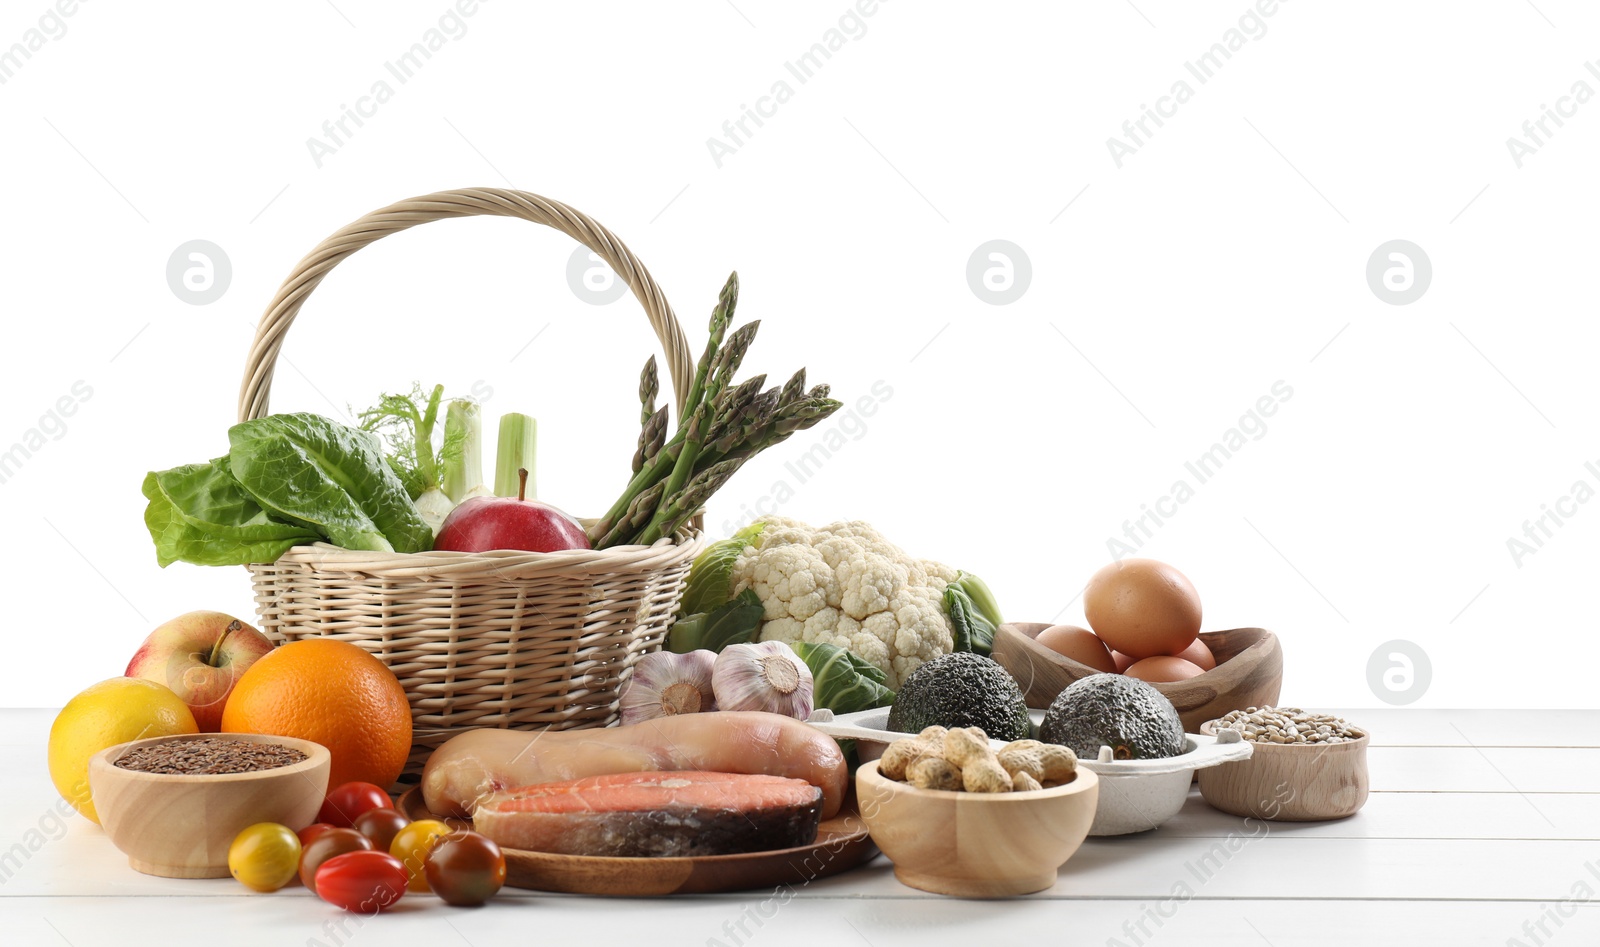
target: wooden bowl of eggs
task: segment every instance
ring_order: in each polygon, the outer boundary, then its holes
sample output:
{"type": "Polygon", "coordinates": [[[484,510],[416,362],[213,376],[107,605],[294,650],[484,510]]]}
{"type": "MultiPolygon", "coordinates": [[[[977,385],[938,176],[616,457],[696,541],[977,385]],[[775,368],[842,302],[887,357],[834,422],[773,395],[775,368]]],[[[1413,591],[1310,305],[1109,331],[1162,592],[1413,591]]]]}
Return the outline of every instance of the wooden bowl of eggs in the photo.
{"type": "Polygon", "coordinates": [[[1200,633],[1201,612],[1198,594],[1185,575],[1167,564],[1145,559],[1127,559],[1105,566],[1091,578],[1083,594],[1085,616],[1091,628],[1040,623],[1007,623],[996,629],[992,657],[1017,680],[1029,707],[1046,709],[1061,691],[1078,679],[1097,673],[1122,673],[1148,682],[1175,704],[1187,733],[1199,732],[1200,725],[1238,708],[1276,705],[1282,682],[1282,650],[1276,635],[1259,627],[1200,633]]]}

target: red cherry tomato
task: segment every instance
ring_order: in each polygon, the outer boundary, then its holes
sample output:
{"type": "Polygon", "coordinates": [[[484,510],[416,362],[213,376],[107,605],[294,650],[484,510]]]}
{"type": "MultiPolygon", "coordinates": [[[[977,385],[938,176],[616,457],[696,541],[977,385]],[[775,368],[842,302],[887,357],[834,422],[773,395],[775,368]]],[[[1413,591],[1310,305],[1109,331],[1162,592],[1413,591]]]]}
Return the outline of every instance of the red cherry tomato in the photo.
{"type": "Polygon", "coordinates": [[[368,838],[375,850],[388,851],[396,835],[411,822],[404,815],[392,809],[373,809],[363,813],[355,820],[353,828],[368,838]]]}
{"type": "Polygon", "coordinates": [[[393,905],[406,892],[407,878],[405,869],[398,859],[386,853],[368,850],[352,852],[336,856],[323,863],[316,871],[316,892],[323,900],[355,913],[374,914],[393,905]]]}
{"type": "Polygon", "coordinates": [[[321,833],[304,847],[300,857],[299,874],[303,884],[312,891],[316,891],[316,873],[323,863],[335,857],[348,853],[372,849],[372,844],[365,836],[351,828],[331,828],[321,833]]]}
{"type": "Polygon", "coordinates": [[[424,868],[429,887],[448,904],[463,906],[481,905],[495,895],[505,882],[507,869],[503,854],[495,842],[479,834],[468,831],[458,831],[438,840],[427,853],[424,868]]]}
{"type": "Polygon", "coordinates": [[[352,827],[356,818],[369,810],[383,808],[392,808],[393,804],[387,792],[374,784],[357,781],[343,784],[329,791],[316,820],[345,828],[352,827]]]}
{"type": "Polygon", "coordinates": [[[325,832],[337,827],[323,822],[314,822],[296,833],[303,847],[325,832]]]}

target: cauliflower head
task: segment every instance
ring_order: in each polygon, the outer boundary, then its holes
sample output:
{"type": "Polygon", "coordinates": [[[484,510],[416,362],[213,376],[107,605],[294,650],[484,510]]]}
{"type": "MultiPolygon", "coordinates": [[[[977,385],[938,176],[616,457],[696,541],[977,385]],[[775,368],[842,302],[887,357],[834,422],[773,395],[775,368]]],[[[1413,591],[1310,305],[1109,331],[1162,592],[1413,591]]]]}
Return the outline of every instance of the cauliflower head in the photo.
{"type": "Polygon", "coordinates": [[[838,522],[818,529],[785,517],[766,517],[759,544],[747,547],[732,567],[732,594],[752,588],[765,607],[761,641],[824,643],[843,647],[883,670],[890,688],[898,690],[904,679],[923,663],[953,650],[953,632],[943,604],[944,587],[958,578],[957,570],[930,560],[912,559],[864,521],[838,522]]]}

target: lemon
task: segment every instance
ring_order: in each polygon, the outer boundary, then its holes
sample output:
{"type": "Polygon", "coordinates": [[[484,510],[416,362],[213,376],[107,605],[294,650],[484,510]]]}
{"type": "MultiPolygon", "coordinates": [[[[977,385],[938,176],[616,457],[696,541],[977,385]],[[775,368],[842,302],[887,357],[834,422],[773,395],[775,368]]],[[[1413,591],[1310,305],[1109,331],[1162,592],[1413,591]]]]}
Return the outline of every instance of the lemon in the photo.
{"type": "Polygon", "coordinates": [[[51,778],[58,792],[85,817],[99,824],[88,786],[88,761],[95,753],[117,744],[145,738],[195,733],[199,731],[191,710],[170,688],[158,683],[140,679],[121,677],[96,683],[69,701],[53,722],[48,743],[48,762],[51,778]]]}

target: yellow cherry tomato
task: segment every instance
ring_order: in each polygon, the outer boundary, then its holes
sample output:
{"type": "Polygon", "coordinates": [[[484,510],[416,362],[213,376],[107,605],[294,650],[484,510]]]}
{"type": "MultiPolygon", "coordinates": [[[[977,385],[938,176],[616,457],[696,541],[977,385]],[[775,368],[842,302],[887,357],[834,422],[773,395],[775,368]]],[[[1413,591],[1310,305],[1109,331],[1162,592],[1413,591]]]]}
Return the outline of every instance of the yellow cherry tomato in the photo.
{"type": "Polygon", "coordinates": [[[426,892],[430,890],[425,872],[425,865],[428,854],[439,839],[451,834],[451,828],[439,820],[420,820],[412,822],[396,834],[390,846],[390,854],[404,865],[408,880],[407,889],[412,892],[426,892]]]}
{"type": "Polygon", "coordinates": [[[297,876],[301,850],[301,845],[297,834],[286,826],[274,823],[257,823],[242,830],[230,845],[228,862],[231,874],[247,887],[260,892],[276,891],[297,876]]]}

